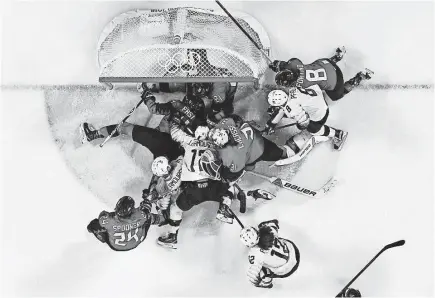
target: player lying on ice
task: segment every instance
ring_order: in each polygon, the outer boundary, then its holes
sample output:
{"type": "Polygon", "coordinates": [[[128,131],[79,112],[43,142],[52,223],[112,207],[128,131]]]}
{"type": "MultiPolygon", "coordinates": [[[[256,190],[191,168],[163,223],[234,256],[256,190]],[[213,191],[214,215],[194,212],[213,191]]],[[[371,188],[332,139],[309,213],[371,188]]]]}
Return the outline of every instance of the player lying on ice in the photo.
{"type": "Polygon", "coordinates": [[[369,80],[374,73],[368,69],[359,72],[352,78],[344,83],[343,75],[341,70],[336,63],[341,61],[346,51],[344,47],[336,49],[335,55],[330,58],[325,58],[319,59],[310,64],[304,65],[298,58],[293,58],[288,61],[284,61],[276,60],[268,66],[276,72],[275,81],[279,86],[289,87],[293,86],[303,88],[307,88],[315,85],[319,85],[320,89],[325,91],[330,98],[334,101],[341,99],[345,95],[360,84],[364,80],[369,80]]]}
{"type": "Polygon", "coordinates": [[[135,202],[130,196],[123,196],[117,203],[114,212],[102,211],[98,218],[91,221],[87,227],[87,230],[94,235],[100,241],[107,244],[110,248],[116,251],[127,251],[135,248],[144,241],[151,225],[163,225],[166,221],[162,215],[151,213],[151,202],[147,200],[142,201],[139,208],[135,208],[135,202]]]}
{"type": "Polygon", "coordinates": [[[159,130],[169,132],[169,124],[171,121],[171,115],[177,112],[184,118],[182,123],[187,124],[191,121],[191,125],[186,125],[186,131],[192,135],[198,125],[205,125],[208,121],[217,122],[225,116],[233,113],[233,103],[237,85],[233,83],[217,82],[219,83],[195,83],[177,84],[161,83],[157,84],[147,83],[142,83],[138,85],[138,89],[146,105],[151,113],[161,115],[165,115],[158,127],[159,130]],[[167,103],[156,103],[156,99],[151,92],[174,92],[179,91],[185,92],[185,95],[181,101],[177,100],[173,100],[167,103]]]}
{"type": "Polygon", "coordinates": [[[273,288],[273,278],[286,278],[293,274],[298,268],[300,260],[300,254],[298,249],[292,241],[278,236],[279,225],[277,220],[272,220],[259,223],[258,228],[250,227],[244,228],[240,233],[240,239],[250,250],[248,255],[248,259],[250,264],[247,273],[249,281],[256,287],[269,288],[273,288]]]}

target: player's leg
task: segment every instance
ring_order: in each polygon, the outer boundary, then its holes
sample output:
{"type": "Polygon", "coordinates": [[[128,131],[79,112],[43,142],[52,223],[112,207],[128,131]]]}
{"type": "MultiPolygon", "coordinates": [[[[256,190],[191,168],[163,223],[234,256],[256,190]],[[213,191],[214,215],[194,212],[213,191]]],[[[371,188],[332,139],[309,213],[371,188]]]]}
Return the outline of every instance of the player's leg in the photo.
{"type": "MultiPolygon", "coordinates": [[[[162,246],[175,249],[177,248],[178,240],[178,231],[182,220],[183,210],[180,209],[176,203],[172,203],[169,207],[169,216],[168,221],[169,229],[167,233],[165,235],[161,236],[157,239],[157,243],[162,246]]],[[[181,193],[180,196],[182,195],[181,193]]]]}
{"type": "Polygon", "coordinates": [[[348,133],[342,130],[334,128],[325,124],[329,115],[329,109],[327,109],[325,115],[322,119],[318,121],[314,121],[310,120],[309,124],[306,130],[311,134],[317,136],[324,136],[328,138],[332,139],[335,150],[341,150],[347,137],[348,133]]]}
{"type": "MultiPolygon", "coordinates": [[[[117,124],[105,126],[97,130],[89,123],[86,122],[81,124],[79,128],[80,136],[82,144],[90,142],[97,139],[104,138],[108,137],[116,128],[117,124]]],[[[131,136],[134,125],[127,122],[124,122],[113,135],[112,137],[116,137],[120,135],[127,135],[131,136]]]]}

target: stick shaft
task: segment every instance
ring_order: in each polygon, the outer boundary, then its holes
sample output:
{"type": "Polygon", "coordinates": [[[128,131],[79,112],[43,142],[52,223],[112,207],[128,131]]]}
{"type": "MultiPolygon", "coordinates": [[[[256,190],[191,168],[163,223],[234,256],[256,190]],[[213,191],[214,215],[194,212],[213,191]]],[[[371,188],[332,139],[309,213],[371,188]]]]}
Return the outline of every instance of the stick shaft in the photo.
{"type": "Polygon", "coordinates": [[[238,22],[228,11],[220,2],[220,1],[217,0],[215,1],[220,7],[228,16],[236,25],[250,40],[263,55],[271,64],[272,62],[272,61],[269,57],[260,47],[245,30],[238,22]]]}

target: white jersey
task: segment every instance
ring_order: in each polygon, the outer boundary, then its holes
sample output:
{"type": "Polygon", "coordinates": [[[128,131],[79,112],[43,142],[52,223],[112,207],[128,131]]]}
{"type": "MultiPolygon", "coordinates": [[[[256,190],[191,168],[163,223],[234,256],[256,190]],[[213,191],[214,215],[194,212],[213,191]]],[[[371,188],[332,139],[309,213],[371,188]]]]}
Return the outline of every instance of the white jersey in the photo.
{"type": "Polygon", "coordinates": [[[318,85],[313,85],[308,88],[304,89],[300,88],[290,88],[288,96],[290,97],[287,102],[284,106],[280,107],[280,110],[271,123],[277,124],[281,120],[284,115],[296,122],[302,121],[306,113],[311,121],[319,121],[325,117],[328,107],[323,95],[322,91],[318,85]]]}
{"type": "Polygon", "coordinates": [[[175,160],[170,162],[171,170],[170,174],[165,177],[159,177],[155,188],[159,196],[162,197],[169,195],[177,195],[181,184],[181,178],[183,161],[183,157],[181,156],[175,160]]]}
{"type": "Polygon", "coordinates": [[[185,150],[185,155],[184,153],[181,175],[181,181],[195,181],[207,179],[215,179],[207,174],[200,166],[199,161],[201,156],[206,150],[215,147],[211,142],[198,140],[184,132],[181,129],[174,125],[171,125],[171,133],[172,139],[178,142],[182,145],[185,150]]]}
{"type": "Polygon", "coordinates": [[[291,272],[292,270],[298,263],[296,256],[295,246],[288,240],[283,238],[276,239],[272,248],[268,250],[263,250],[256,246],[250,249],[248,259],[251,264],[249,268],[250,274],[256,273],[259,274],[262,267],[265,267],[271,270],[274,274],[282,276],[291,272]]]}

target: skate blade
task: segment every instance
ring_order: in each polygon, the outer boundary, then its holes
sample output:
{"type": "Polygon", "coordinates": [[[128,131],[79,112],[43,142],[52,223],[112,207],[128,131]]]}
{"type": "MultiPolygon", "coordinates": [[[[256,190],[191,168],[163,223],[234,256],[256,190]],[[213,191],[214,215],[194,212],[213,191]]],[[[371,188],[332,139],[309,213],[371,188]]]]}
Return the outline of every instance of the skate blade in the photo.
{"type": "Polygon", "coordinates": [[[79,136],[81,144],[85,144],[90,142],[88,140],[86,134],[84,130],[83,124],[82,123],[79,127],[79,136]]]}
{"type": "Polygon", "coordinates": [[[216,219],[217,219],[225,223],[232,224],[233,224],[233,219],[228,218],[222,215],[218,215],[220,214],[216,215],[216,219]]]}
{"type": "Polygon", "coordinates": [[[341,151],[347,139],[348,134],[347,132],[343,134],[343,139],[340,145],[340,146],[337,147],[339,148],[334,148],[335,150],[340,151],[341,151]]]}
{"type": "Polygon", "coordinates": [[[158,241],[157,240],[157,244],[161,246],[166,248],[177,249],[177,244],[171,243],[166,243],[158,241]]]}

